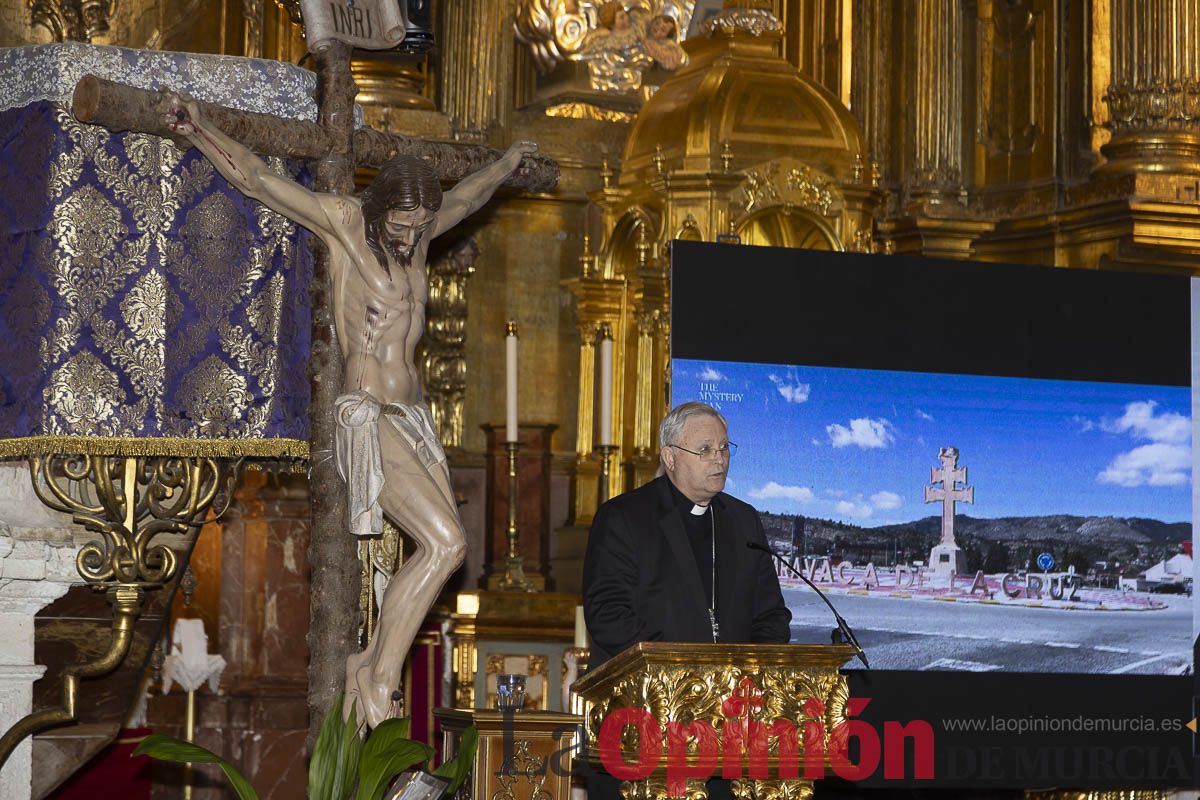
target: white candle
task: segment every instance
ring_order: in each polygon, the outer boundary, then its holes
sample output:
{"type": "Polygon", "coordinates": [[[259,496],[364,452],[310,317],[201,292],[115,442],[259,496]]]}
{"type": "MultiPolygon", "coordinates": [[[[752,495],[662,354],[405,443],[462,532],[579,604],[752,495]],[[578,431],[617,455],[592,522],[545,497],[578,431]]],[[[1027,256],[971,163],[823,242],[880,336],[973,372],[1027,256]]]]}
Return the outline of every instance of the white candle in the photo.
{"type": "Polygon", "coordinates": [[[612,428],[613,375],[613,342],[610,330],[607,323],[602,330],[600,345],[600,406],[599,445],[613,445],[612,428]]]}
{"type": "Polygon", "coordinates": [[[517,411],[517,331],[515,321],[511,320],[507,323],[506,333],[506,442],[518,442],[517,411]]]}
{"type": "Polygon", "coordinates": [[[575,623],[574,646],[577,648],[586,649],[588,644],[585,619],[583,606],[575,606],[575,623]]]}

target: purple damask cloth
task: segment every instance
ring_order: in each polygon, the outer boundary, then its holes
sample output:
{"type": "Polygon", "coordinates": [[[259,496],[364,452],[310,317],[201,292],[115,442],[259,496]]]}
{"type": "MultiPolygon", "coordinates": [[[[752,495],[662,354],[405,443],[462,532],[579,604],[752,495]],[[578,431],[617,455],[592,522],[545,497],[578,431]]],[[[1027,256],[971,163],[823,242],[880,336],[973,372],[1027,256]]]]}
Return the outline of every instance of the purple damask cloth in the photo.
{"type": "MultiPolygon", "coordinates": [[[[60,104],[41,101],[0,112],[0,349],[0,455],[18,455],[45,448],[30,441],[32,437],[85,437],[89,440],[125,440],[125,451],[163,452],[162,444],[137,443],[176,438],[192,445],[174,449],[225,455],[304,456],[308,437],[311,257],[305,230],[233,189],[196,150],[182,152],[166,140],[143,134],[117,134],[75,121],[60,104]]],[[[304,165],[276,160],[271,168],[306,185],[311,181],[304,165]]]]}

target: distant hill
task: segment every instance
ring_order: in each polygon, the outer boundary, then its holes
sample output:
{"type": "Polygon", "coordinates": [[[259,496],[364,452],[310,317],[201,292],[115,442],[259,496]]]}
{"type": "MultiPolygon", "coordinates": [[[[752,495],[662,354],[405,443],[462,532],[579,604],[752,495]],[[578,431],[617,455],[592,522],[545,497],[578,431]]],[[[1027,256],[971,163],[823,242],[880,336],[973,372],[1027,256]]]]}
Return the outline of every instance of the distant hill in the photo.
{"type": "MultiPolygon", "coordinates": [[[[955,515],[955,535],[970,536],[989,541],[1008,542],[1059,540],[1068,543],[1120,542],[1140,544],[1174,544],[1191,538],[1191,523],[1170,523],[1144,518],[1091,517],[1060,515],[983,519],[962,515],[955,515]]],[[[942,518],[931,516],[907,523],[863,529],[863,533],[889,535],[915,532],[932,536],[940,535],[942,518]]]]}
{"type": "MultiPolygon", "coordinates": [[[[1153,545],[1169,545],[1191,539],[1191,523],[1170,523],[1144,518],[1090,517],[1067,515],[1033,516],[1029,517],[977,518],[966,515],[955,515],[955,535],[995,542],[1017,543],[1028,540],[1038,541],[1057,540],[1066,543],[1083,543],[1108,542],[1153,545]]],[[[872,527],[867,527],[811,517],[762,513],[763,526],[773,538],[790,540],[796,519],[803,519],[806,537],[820,539],[849,538],[888,539],[896,537],[934,540],[941,534],[941,516],[931,516],[905,523],[872,527]]]]}

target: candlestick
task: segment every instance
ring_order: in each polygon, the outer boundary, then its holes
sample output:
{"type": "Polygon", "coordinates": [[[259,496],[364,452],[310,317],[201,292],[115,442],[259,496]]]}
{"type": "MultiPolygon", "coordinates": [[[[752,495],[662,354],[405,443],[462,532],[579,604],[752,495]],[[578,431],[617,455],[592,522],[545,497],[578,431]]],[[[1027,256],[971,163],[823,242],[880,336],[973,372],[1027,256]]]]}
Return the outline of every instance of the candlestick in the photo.
{"type": "Polygon", "coordinates": [[[517,415],[517,328],[514,319],[506,323],[506,442],[518,442],[517,415]]]}
{"type": "MultiPolygon", "coordinates": [[[[188,690],[187,695],[185,726],[185,740],[190,743],[194,741],[195,725],[195,690],[188,690]]],[[[193,762],[186,762],[183,771],[183,800],[191,800],[193,793],[193,762]]]]}
{"type": "Polygon", "coordinates": [[[610,460],[612,455],[619,449],[613,445],[602,445],[597,447],[600,457],[600,471],[598,487],[598,506],[606,502],[610,496],[609,492],[610,460]]]}
{"type": "Polygon", "coordinates": [[[508,524],[506,533],[508,545],[505,573],[499,585],[501,590],[533,591],[533,587],[524,574],[523,563],[518,544],[519,533],[517,522],[517,494],[518,490],[517,473],[517,454],[520,444],[514,440],[505,444],[508,461],[509,494],[508,501],[508,524]]]}
{"type": "Polygon", "coordinates": [[[613,382],[613,336],[611,327],[609,323],[603,323],[600,328],[600,389],[599,446],[613,445],[612,420],[613,382]]]}
{"type": "Polygon", "coordinates": [[[584,607],[580,605],[575,607],[575,623],[574,646],[577,648],[587,649],[588,645],[584,607]]]}

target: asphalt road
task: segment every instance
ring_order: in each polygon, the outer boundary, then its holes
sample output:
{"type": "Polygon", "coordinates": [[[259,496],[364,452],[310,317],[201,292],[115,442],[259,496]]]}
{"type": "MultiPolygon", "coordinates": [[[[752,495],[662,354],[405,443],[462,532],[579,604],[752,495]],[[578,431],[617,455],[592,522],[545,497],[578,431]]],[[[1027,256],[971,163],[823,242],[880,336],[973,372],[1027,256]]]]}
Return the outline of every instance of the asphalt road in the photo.
{"type": "MultiPolygon", "coordinates": [[[[1162,595],[1169,607],[1152,611],[1088,611],[1029,608],[836,594],[829,597],[854,630],[874,669],[1105,673],[1118,674],[1178,674],[1191,666],[1192,597],[1162,595]]],[[[827,642],[834,622],[826,606],[808,589],[784,588],[784,597],[793,614],[792,642],[827,642]]]]}

